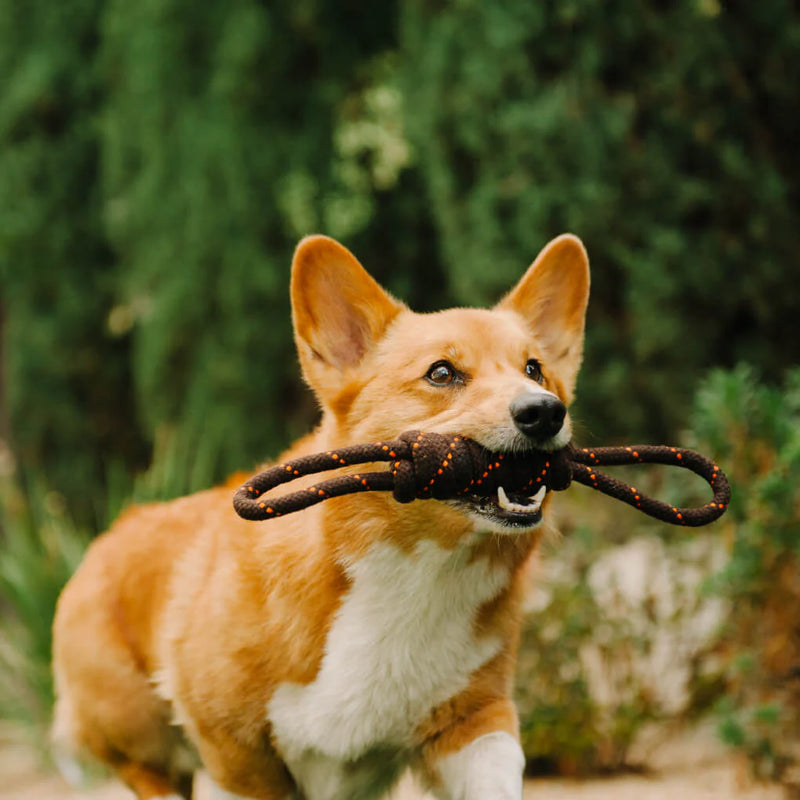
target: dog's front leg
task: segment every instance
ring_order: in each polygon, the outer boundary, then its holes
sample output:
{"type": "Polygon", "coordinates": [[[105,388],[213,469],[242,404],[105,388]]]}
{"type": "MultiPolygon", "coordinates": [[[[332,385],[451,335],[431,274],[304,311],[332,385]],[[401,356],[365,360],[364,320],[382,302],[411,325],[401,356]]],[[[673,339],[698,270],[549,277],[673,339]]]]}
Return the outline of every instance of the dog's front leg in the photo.
{"type": "Polygon", "coordinates": [[[438,773],[442,786],[439,796],[444,800],[522,800],[522,774],[524,766],[524,757],[518,741],[509,732],[497,731],[480,736],[459,751],[444,758],[438,763],[438,773]]]}
{"type": "Polygon", "coordinates": [[[515,712],[510,702],[505,701],[485,708],[479,713],[447,730],[425,748],[424,757],[427,772],[435,793],[440,800],[522,800],[522,777],[525,761],[517,736],[517,721],[515,712]]]}

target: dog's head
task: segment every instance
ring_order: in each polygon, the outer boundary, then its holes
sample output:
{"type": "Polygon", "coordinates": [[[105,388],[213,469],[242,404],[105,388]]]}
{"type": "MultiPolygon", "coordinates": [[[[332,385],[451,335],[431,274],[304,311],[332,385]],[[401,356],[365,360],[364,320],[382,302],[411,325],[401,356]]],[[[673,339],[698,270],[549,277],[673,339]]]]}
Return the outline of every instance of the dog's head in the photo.
{"type": "MultiPolygon", "coordinates": [[[[467,435],[493,451],[556,450],[572,438],[568,410],[582,356],[585,315],[589,290],[588,257],[579,239],[565,234],[548,243],[518,283],[493,309],[457,308],[429,314],[415,314],[380,287],[347,249],[330,238],[315,236],[304,239],[297,248],[293,264],[291,291],[296,343],[304,376],[321,403],[324,421],[338,445],[390,439],[409,429],[467,435]]],[[[486,527],[505,531],[529,528],[541,521],[541,498],[510,497],[502,491],[496,500],[466,500],[460,507],[486,527]]]]}

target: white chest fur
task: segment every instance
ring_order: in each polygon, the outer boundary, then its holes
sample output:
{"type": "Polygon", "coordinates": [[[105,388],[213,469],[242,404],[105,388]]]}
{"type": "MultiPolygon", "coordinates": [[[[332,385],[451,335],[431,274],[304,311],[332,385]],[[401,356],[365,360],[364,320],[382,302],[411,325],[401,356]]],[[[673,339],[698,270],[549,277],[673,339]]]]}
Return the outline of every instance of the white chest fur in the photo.
{"type": "Polygon", "coordinates": [[[501,643],[493,637],[476,638],[475,621],[476,611],[500,592],[509,579],[508,571],[481,559],[469,562],[466,553],[443,550],[430,541],[421,541],[411,555],[387,543],[376,544],[367,555],[347,568],[352,584],[337,613],[327,638],[325,654],[317,678],[309,685],[285,684],[278,688],[268,705],[268,716],[281,749],[290,764],[315,751],[335,760],[352,761],[375,747],[410,747],[415,729],[430,710],[467,687],[471,674],[497,652],[501,643]]]}

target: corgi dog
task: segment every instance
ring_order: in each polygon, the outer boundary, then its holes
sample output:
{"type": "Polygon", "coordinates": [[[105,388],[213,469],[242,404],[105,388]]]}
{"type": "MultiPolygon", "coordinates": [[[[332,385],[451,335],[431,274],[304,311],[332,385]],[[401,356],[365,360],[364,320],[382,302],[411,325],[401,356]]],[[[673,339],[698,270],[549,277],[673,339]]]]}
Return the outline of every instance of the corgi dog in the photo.
{"type": "MultiPolygon", "coordinates": [[[[206,769],[218,800],[367,800],[384,797],[408,767],[437,798],[449,800],[521,800],[524,760],[511,696],[526,574],[550,502],[546,496],[522,497],[499,489],[493,498],[398,503],[386,492],[338,497],[295,514],[261,522],[243,521],[233,512],[231,484],[177,500],[131,508],[91,548],[59,599],[54,626],[54,675],[57,697],[53,735],[58,756],[70,771],[85,753],[105,763],[143,800],[191,798],[193,771],[206,769]]],[[[459,308],[418,315],[383,290],[344,246],[324,236],[301,240],[294,255],[291,278],[292,317],[302,373],[322,406],[319,426],[282,456],[284,460],[351,444],[392,439],[408,429],[467,436],[496,452],[560,449],[572,438],[569,412],[582,353],[589,280],[588,257],[579,239],[566,234],[548,243],[515,287],[492,309],[459,308]]]]}

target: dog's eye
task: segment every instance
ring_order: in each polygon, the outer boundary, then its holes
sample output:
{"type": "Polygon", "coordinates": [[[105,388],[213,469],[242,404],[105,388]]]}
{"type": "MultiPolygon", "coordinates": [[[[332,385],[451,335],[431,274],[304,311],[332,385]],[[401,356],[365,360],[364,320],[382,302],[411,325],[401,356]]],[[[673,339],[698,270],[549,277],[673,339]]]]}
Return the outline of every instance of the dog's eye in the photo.
{"type": "Polygon", "coordinates": [[[430,366],[425,376],[429,383],[438,386],[444,386],[452,384],[458,378],[458,373],[455,367],[447,361],[439,361],[430,366]]]}
{"type": "Polygon", "coordinates": [[[540,363],[535,359],[529,359],[526,364],[525,372],[527,376],[538,383],[542,383],[543,379],[543,375],[540,363]]]}

